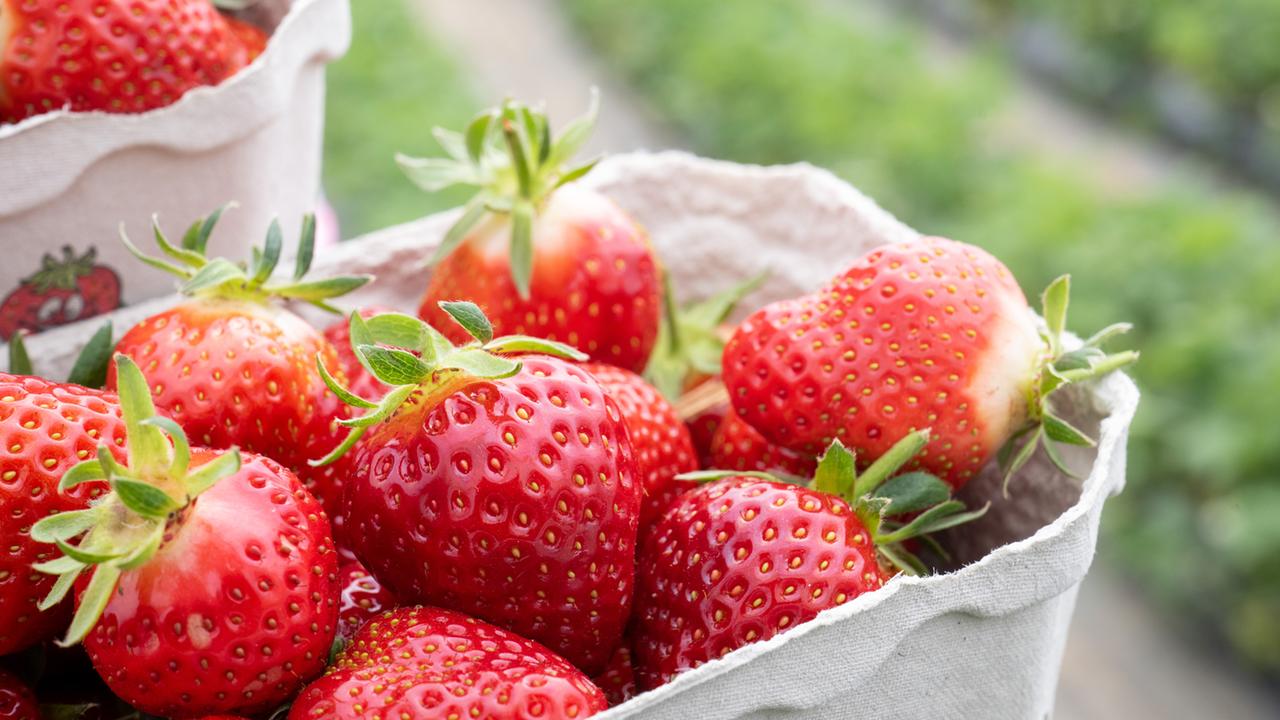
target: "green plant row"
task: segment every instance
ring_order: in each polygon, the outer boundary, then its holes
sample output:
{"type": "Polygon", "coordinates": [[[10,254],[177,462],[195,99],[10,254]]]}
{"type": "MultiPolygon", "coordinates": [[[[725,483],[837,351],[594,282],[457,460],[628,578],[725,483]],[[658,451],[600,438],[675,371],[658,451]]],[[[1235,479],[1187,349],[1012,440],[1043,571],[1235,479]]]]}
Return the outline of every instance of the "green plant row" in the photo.
{"type": "Polygon", "coordinates": [[[1006,95],[1006,82],[994,60],[940,63],[908,28],[851,15],[843,3],[749,0],[721,3],[653,0],[643,3],[571,0],[564,5],[586,39],[706,154],[762,164],[806,160],[833,168],[917,228],[986,246],[1008,262],[1031,293],[1062,271],[1073,272],[1073,323],[1091,328],[1121,317],[1136,323],[1135,343],[1145,353],[1136,373],[1146,396],[1132,437],[1128,490],[1108,510],[1109,551],[1170,608],[1193,609],[1215,626],[1256,666],[1280,675],[1280,501],[1280,450],[1271,399],[1280,396],[1280,217],[1260,199],[1243,193],[1208,192],[1190,178],[1174,178],[1160,191],[1120,196],[1045,158],[1000,149],[984,120],[1006,95]]]}

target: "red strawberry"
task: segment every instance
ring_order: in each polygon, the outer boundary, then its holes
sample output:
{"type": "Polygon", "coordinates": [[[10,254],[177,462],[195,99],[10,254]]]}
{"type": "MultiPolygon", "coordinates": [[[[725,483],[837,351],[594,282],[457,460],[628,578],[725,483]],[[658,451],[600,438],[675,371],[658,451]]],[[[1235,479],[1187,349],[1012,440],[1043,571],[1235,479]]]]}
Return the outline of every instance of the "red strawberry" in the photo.
{"type": "Polygon", "coordinates": [[[296,472],[338,521],[341,482],[347,471],[342,467],[316,470],[306,462],[335,448],[341,436],[336,420],[349,414],[345,404],[328,391],[315,363],[318,355],[331,367],[338,363],[335,351],[317,330],[273,300],[295,299],[324,305],[325,300],[355,289],[370,279],[366,276],[303,281],[311,260],[315,226],[309,216],[304,223],[297,267],[291,279],[273,284],[268,280],[279,258],[282,245],[279,226],[272,222],[263,251],[257,251],[246,269],[221,258],[206,260],[203,248],[220,213],[216,213],[187,231],[183,248],[174,248],[156,227],[158,244],[182,266],[147,257],[128,245],[141,258],[185,278],[182,290],[192,299],[150,317],[130,329],[117,344],[116,351],[129,356],[143,368],[157,405],[200,445],[213,448],[238,447],[273,458],[296,472]]]}
{"type": "Polygon", "coordinates": [[[156,415],[141,370],[125,356],[116,356],[123,415],[127,428],[128,464],[123,466],[101,447],[96,460],[86,460],[62,475],[62,489],[105,478],[113,490],[90,508],[49,516],[31,527],[32,539],[57,544],[65,556],[35,566],[59,577],[44,606],[58,601],[76,584],[77,609],[65,642],[83,641],[94,666],[115,694],[144,712],[166,716],[261,711],[281,703],[324,666],[336,627],[338,600],[335,551],[322,508],[291,472],[272,460],[255,455],[190,448],[179,425],[156,415]]]}
{"type": "Polygon", "coordinates": [[[618,405],[631,443],[644,496],[641,506],[640,525],[642,531],[657,519],[674,497],[687,488],[674,480],[676,475],[697,470],[698,466],[688,431],[671,404],[639,375],[617,367],[596,363],[588,363],[583,365],[603,386],[618,405]]]}
{"type": "Polygon", "coordinates": [[[10,673],[0,670],[0,720],[39,720],[40,716],[39,709],[35,695],[22,681],[10,673]]]}
{"type": "Polygon", "coordinates": [[[419,315],[456,342],[466,342],[466,334],[455,330],[437,305],[444,300],[469,300],[479,304],[500,334],[530,334],[576,346],[599,360],[638,372],[644,368],[658,332],[660,305],[659,268],[644,229],[604,195],[572,182],[589,170],[594,162],[568,170],[565,165],[586,139],[596,118],[595,100],[588,115],[575,121],[553,143],[545,114],[511,101],[474,119],[464,136],[437,128],[436,137],[453,159],[398,159],[412,181],[431,192],[456,183],[481,188],[440,245],[419,315]]]}
{"type": "Polygon", "coordinates": [[[338,623],[338,639],[347,643],[367,621],[397,605],[394,596],[387,590],[357,560],[342,564],[339,571],[339,584],[341,588],[341,598],[338,623]]]}
{"type": "Polygon", "coordinates": [[[730,408],[727,402],[695,413],[684,421],[687,427],[697,455],[700,467],[709,468],[714,466],[712,454],[712,446],[714,439],[730,408]]]}
{"type": "MultiPolygon", "coordinates": [[[[366,398],[381,398],[387,390],[387,386],[372,375],[361,363],[352,347],[350,337],[349,322],[344,318],[331,323],[324,331],[325,339],[332,345],[337,354],[337,367],[342,370],[347,380],[347,387],[358,396],[366,398]]],[[[367,319],[375,315],[393,311],[387,307],[371,306],[359,309],[361,317],[367,319]]]]}
{"type": "Polygon", "coordinates": [[[308,686],[293,704],[288,720],[371,720],[395,718],[399,720],[432,720],[439,718],[502,720],[509,718],[537,718],[559,720],[585,718],[608,707],[603,694],[580,671],[539,644],[502,629],[455,612],[429,607],[398,608],[366,624],[326,676],[308,686]]]}
{"type": "Polygon", "coordinates": [[[753,428],[744,421],[730,408],[715,435],[711,448],[712,467],[727,470],[776,472],[791,476],[804,478],[811,477],[816,469],[817,458],[769,443],[753,428]]]}
{"type": "Polygon", "coordinates": [[[0,122],[12,122],[59,109],[135,113],[170,105],[192,88],[220,83],[251,62],[266,44],[262,31],[221,15],[209,0],[0,0],[0,81],[0,122]]]}
{"type": "Polygon", "coordinates": [[[96,263],[96,248],[90,247],[82,256],[76,256],[71,246],[64,246],[61,262],[48,253],[43,256],[41,269],[27,278],[0,303],[0,340],[9,340],[19,330],[37,332],[118,309],[121,303],[121,289],[119,277],[113,269],[96,263]]]}
{"type": "Polygon", "coordinates": [[[711,474],[726,478],[684,494],[649,534],[638,562],[635,662],[638,683],[644,690],[659,686],[683,672],[753,642],[765,640],[884,584],[889,577],[876,554],[916,573],[924,568],[897,545],[903,540],[970,520],[985,511],[965,512],[959,501],[949,500],[949,487],[933,476],[913,472],[884,482],[929,440],[924,432],[908,435],[859,478],[856,474],[854,457],[836,441],[817,468],[813,490],[756,475],[711,474]],[[908,524],[891,518],[918,513],[908,524]]]}
{"type": "Polygon", "coordinates": [[[86,508],[89,500],[105,491],[104,484],[87,484],[64,494],[57,492],[61,476],[85,457],[92,457],[100,442],[108,441],[116,458],[123,460],[124,427],[115,395],[78,386],[0,373],[0,546],[8,550],[0,554],[0,656],[16,652],[59,633],[66,623],[71,603],[41,614],[36,601],[50,592],[54,579],[32,570],[31,564],[51,559],[56,551],[29,539],[30,525],[50,514],[86,508]]]}
{"type": "Polygon", "coordinates": [[[637,693],[632,660],[632,653],[629,641],[625,641],[615,651],[604,671],[591,680],[603,691],[611,707],[627,701],[637,693]]]}
{"type": "Polygon", "coordinates": [[[416,318],[390,313],[365,321],[351,314],[353,344],[377,377],[393,387],[376,407],[335,386],[336,392],[371,411],[343,423],[356,428],[336,456],[368,430],[356,447],[346,495],[347,538],[358,557],[401,601],[430,603],[472,614],[546,644],[589,672],[601,668],[621,636],[630,606],[640,494],[632,450],[618,407],[597,380],[581,367],[550,356],[526,355],[517,360],[503,355],[512,352],[549,352],[579,360],[586,359],[566,346],[520,336],[493,339],[491,326],[473,303],[450,303],[446,309],[478,338],[467,346],[453,347],[435,330],[416,318]]]}
{"type": "MultiPolygon", "coordinates": [[[[1136,353],[1104,354],[1097,345],[1127,325],[1111,326],[1077,350],[1065,352],[1060,338],[1065,322],[1068,282],[1064,275],[1045,292],[1047,332],[1042,335],[1013,276],[998,260],[978,248],[938,237],[883,246],[865,255],[816,294],[768,305],[743,321],[724,351],[724,377],[736,412],[771,442],[814,455],[835,438],[856,449],[863,463],[874,460],[910,429],[932,427],[934,442],[918,459],[918,464],[958,488],[967,482],[1000,447],[1016,436],[1031,435],[1009,471],[1024,463],[1042,439],[1089,445],[1092,441],[1054,414],[1047,395],[1061,385],[1101,375],[1136,359],[1136,353]]],[[[1045,443],[1053,459],[1057,457],[1051,443],[1045,443]]]]}

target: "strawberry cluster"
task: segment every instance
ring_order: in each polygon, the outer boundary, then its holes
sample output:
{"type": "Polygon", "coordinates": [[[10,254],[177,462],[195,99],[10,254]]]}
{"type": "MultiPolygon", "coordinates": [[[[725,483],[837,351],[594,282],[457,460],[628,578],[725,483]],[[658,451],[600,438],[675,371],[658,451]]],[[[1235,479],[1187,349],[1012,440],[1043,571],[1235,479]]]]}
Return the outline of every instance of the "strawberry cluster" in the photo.
{"type": "MultiPolygon", "coordinates": [[[[953,495],[1002,450],[1008,476],[1040,449],[1063,467],[1054,443],[1091,443],[1054,408],[1054,392],[1134,361],[1134,353],[1106,354],[1099,345],[1126,326],[1114,326],[1077,345],[1064,340],[1067,280],[1049,287],[1039,323],[1006,267],[979,248],[935,237],[876,248],[810,295],[764,305],[735,326],[728,321],[759,277],[684,310],[676,309],[644,229],[608,197],[575,181],[592,165],[568,166],[591,126],[594,111],[554,137],[542,112],[511,101],[475,119],[463,133],[436,131],[449,159],[399,159],[411,179],[430,190],[461,183],[479,188],[443,241],[417,314],[365,307],[317,330],[288,306],[304,302],[323,309],[373,280],[365,275],[309,279],[315,223],[304,221],[292,274],[277,274],[284,244],[277,224],[245,263],[207,256],[218,213],[194,223],[177,243],[155,227],[156,257],[123,240],[144,263],[178,276],[184,301],[136,323],[107,353],[103,338],[89,344],[106,372],[78,368],[77,380],[105,377],[106,390],[41,379],[22,366],[0,376],[0,547],[0,652],[21,667],[41,652],[98,680],[110,693],[84,704],[172,717],[405,718],[582,718],[883,587],[899,573],[927,574],[946,551],[931,535],[983,515],[953,495]]],[[[0,671],[0,707],[34,707],[25,679],[0,671]]]]}

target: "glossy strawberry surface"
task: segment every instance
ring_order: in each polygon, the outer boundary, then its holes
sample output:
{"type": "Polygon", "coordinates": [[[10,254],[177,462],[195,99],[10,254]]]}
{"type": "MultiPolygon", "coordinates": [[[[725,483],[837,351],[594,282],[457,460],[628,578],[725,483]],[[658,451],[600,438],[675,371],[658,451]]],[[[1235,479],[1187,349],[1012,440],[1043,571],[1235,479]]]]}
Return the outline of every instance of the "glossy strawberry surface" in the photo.
{"type": "Polygon", "coordinates": [[[719,425],[712,441],[710,467],[727,470],[777,472],[800,478],[811,478],[817,465],[817,458],[771,443],[744,421],[730,408],[719,425]]]}
{"type": "Polygon", "coordinates": [[[816,456],[835,438],[855,450],[861,465],[875,460],[909,430],[931,428],[933,439],[915,463],[957,487],[966,483],[1027,418],[1031,389],[1045,350],[1025,298],[1009,270],[980,248],[940,238],[924,238],[873,249],[815,294],[768,305],[743,321],[724,351],[724,378],[735,412],[771,442],[816,456]]]}
{"type": "Polygon", "coordinates": [[[604,696],[577,668],[539,644],[460,613],[429,607],[399,608],[373,620],[360,631],[326,676],[307,687],[293,704],[288,720],[373,720],[377,719],[430,720],[445,718],[499,720],[518,718],[561,720],[584,718],[607,708],[604,696]]]}
{"type": "Polygon", "coordinates": [[[676,475],[697,470],[698,466],[688,429],[678,416],[674,407],[651,385],[636,373],[605,364],[589,363],[582,366],[596,377],[618,404],[630,439],[644,496],[641,506],[640,525],[642,529],[653,523],[674,497],[687,487],[674,479],[676,475]]]}
{"type": "Polygon", "coordinates": [[[603,691],[611,707],[627,701],[637,693],[634,671],[632,661],[632,653],[630,640],[626,639],[614,652],[606,668],[591,680],[603,691]]]}
{"type": "Polygon", "coordinates": [[[346,494],[347,537],[360,560],[403,602],[429,603],[472,614],[546,644],[589,672],[601,668],[621,636],[631,602],[640,489],[630,443],[618,407],[595,378],[577,365],[545,356],[524,356],[522,369],[512,377],[487,381],[457,374],[436,389],[418,390],[386,421],[370,429],[354,452],[355,469],[346,494]]]}
{"type": "Polygon", "coordinates": [[[344,641],[349,641],[367,621],[380,614],[395,607],[397,603],[393,595],[357,561],[342,562],[339,571],[340,602],[338,624],[338,638],[344,641]]]}
{"type": "Polygon", "coordinates": [[[218,84],[249,64],[263,49],[266,37],[261,30],[221,15],[210,0],[0,0],[0,122],[15,122],[31,116],[64,108],[76,111],[136,113],[170,105],[192,88],[218,84]]]}
{"type": "MultiPolygon", "coordinates": [[[[83,642],[94,666],[115,694],[142,711],[157,715],[186,717],[231,712],[251,714],[277,706],[324,668],[337,622],[339,600],[336,554],[322,507],[289,470],[270,459],[244,453],[241,469],[203,493],[167,530],[163,545],[144,565],[124,572],[102,615],[83,642]]],[[[210,450],[193,450],[192,467],[198,467],[215,455],[210,450]]]]}
{"type": "Polygon", "coordinates": [[[768,639],[853,598],[882,586],[887,578],[878,565],[871,537],[845,500],[794,485],[748,477],[730,477],[684,494],[651,531],[639,556],[635,619],[635,670],[640,689],[652,689],[679,674],[750,643],[768,639]]]}
{"type": "MultiPolygon", "coordinates": [[[[336,421],[349,415],[349,408],[326,388],[315,365],[318,354],[333,372],[340,373],[335,350],[319,332],[288,310],[258,303],[199,298],[154,315],[130,329],[117,344],[116,351],[131,356],[145,374],[157,408],[181,425],[194,444],[220,449],[234,446],[273,458],[293,470],[336,517],[342,484],[348,472],[344,463],[313,469],[307,461],[323,456],[339,443],[341,430],[336,421]]],[[[109,375],[109,386],[115,388],[114,366],[109,375]]]]}
{"type": "Polygon", "coordinates": [[[553,193],[535,222],[531,288],[528,299],[520,296],[513,281],[509,255],[510,221],[494,218],[482,223],[463,244],[434,266],[418,315],[458,343],[469,339],[438,306],[439,301],[468,300],[477,303],[493,324],[496,335],[525,334],[566,343],[590,355],[593,360],[640,372],[646,364],[657,335],[661,305],[660,272],[645,231],[610,200],[592,190],[568,185],[553,193]]]}
{"type": "Polygon", "coordinates": [[[59,554],[55,547],[33,542],[28,535],[32,524],[51,514],[83,508],[106,489],[103,483],[83,484],[64,494],[57,489],[63,473],[82,460],[94,456],[100,443],[106,443],[117,460],[124,460],[124,427],[115,395],[74,385],[53,383],[39,378],[0,373],[0,547],[7,550],[0,553],[0,655],[12,653],[56,635],[66,624],[70,602],[41,613],[36,603],[51,591],[55,578],[32,570],[32,564],[51,560],[59,554]]]}
{"type": "Polygon", "coordinates": [[[31,689],[17,677],[0,669],[0,720],[40,720],[41,717],[37,700],[31,689]]]}

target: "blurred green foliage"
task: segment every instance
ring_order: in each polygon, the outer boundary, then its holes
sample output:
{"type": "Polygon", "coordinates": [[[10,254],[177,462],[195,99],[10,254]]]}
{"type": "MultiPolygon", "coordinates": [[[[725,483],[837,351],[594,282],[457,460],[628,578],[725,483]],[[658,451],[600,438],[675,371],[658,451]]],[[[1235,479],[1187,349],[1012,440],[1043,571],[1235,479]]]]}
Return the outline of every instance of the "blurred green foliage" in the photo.
{"type": "Polygon", "coordinates": [[[440,151],[431,135],[432,126],[461,127],[478,109],[463,78],[449,56],[428,39],[404,0],[353,1],[354,36],[350,53],[328,69],[324,185],[343,222],[343,237],[347,238],[458,205],[467,198],[465,189],[428,195],[416,188],[403,175],[393,159],[397,151],[425,157],[440,151]]]}
{"type": "Polygon", "coordinates": [[[1061,271],[1073,276],[1072,326],[1086,332],[1123,318],[1138,325],[1131,340],[1145,355],[1135,372],[1145,394],[1130,446],[1129,489],[1108,508],[1106,548],[1159,598],[1220,630],[1257,666],[1280,674],[1280,488],[1280,445],[1272,399],[1280,396],[1280,224],[1275,210],[1247,193],[1207,189],[1188,177],[1171,177],[1166,188],[1135,194],[1110,193],[1076,170],[995,142],[986,121],[1007,93],[1006,81],[993,58],[938,60],[909,28],[880,17],[851,17],[845,4],[766,0],[725,2],[570,0],[564,5],[587,40],[706,154],[752,162],[810,161],[833,168],[915,227],[983,245],[1005,259],[1032,296],[1061,271]]]}

